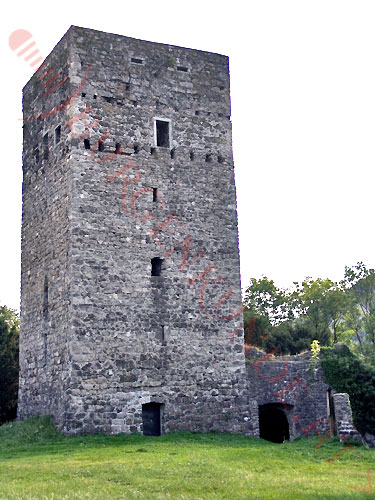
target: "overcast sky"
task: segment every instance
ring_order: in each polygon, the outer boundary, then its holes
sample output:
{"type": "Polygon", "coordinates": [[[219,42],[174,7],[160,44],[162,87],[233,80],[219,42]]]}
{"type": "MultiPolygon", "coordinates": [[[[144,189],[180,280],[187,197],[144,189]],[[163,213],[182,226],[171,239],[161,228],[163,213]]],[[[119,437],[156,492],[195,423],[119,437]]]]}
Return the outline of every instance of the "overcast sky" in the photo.
{"type": "Polygon", "coordinates": [[[135,2],[75,2],[67,1],[54,3],[40,1],[7,3],[8,13],[2,12],[0,50],[2,58],[2,98],[0,188],[1,243],[0,248],[0,304],[19,308],[22,153],[21,89],[33,74],[31,68],[9,48],[8,39],[11,32],[22,28],[31,32],[43,56],[47,55],[72,24],[147,40],[226,54],[230,57],[233,139],[238,202],[242,286],[246,286],[251,278],[266,275],[284,288],[306,276],[341,279],[345,265],[353,265],[360,260],[370,267],[375,267],[373,215],[374,211],[375,119],[375,2],[358,0],[261,0],[241,2],[197,1],[183,2],[139,0],[135,2]]]}

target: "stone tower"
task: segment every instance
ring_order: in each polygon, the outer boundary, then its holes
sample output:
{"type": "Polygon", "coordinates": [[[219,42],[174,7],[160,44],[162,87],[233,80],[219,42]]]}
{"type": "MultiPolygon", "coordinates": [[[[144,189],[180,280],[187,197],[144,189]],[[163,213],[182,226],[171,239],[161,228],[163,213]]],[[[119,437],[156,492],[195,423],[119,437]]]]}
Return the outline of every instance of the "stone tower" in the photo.
{"type": "Polygon", "coordinates": [[[215,430],[257,434],[257,408],[247,395],[242,323],[235,188],[232,156],[228,58],[221,55],[144,41],[72,26],[24,88],[24,120],[22,270],[19,419],[34,415],[52,414],[58,427],[68,434],[83,432],[143,432],[150,435],[173,430],[215,430]]]}

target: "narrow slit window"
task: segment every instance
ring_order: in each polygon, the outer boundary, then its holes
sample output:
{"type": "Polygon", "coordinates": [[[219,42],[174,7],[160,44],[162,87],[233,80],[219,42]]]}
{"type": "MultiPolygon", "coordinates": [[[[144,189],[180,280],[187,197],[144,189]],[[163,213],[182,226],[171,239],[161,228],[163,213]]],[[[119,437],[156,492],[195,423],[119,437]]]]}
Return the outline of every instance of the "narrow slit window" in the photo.
{"type": "Polygon", "coordinates": [[[115,148],[115,154],[120,154],[122,150],[121,145],[120,143],[116,143],[115,148]]]}
{"type": "Polygon", "coordinates": [[[126,82],[125,85],[125,91],[130,91],[130,89],[131,87],[129,82],[126,82]]]}
{"type": "Polygon", "coordinates": [[[156,203],[158,198],[157,188],[153,188],[153,202],[156,203]]]}
{"type": "Polygon", "coordinates": [[[184,66],[177,66],[177,70],[180,71],[184,72],[188,72],[188,68],[184,66]]]}
{"type": "Polygon", "coordinates": [[[137,144],[135,144],[134,147],[134,153],[137,154],[139,153],[140,149],[139,145],[137,144]]]}
{"type": "Polygon", "coordinates": [[[48,133],[45,133],[43,137],[43,158],[44,160],[48,160],[49,156],[49,142],[48,133]]]}
{"type": "Polygon", "coordinates": [[[164,341],[165,339],[165,329],[164,325],[161,325],[161,340],[164,341]]]}
{"type": "Polygon", "coordinates": [[[175,149],[173,149],[175,148],[171,149],[170,154],[171,159],[174,159],[175,157],[175,149]]]}
{"type": "Polygon", "coordinates": [[[56,146],[60,141],[61,139],[61,125],[60,125],[56,127],[54,133],[54,140],[56,146]]]}
{"type": "Polygon", "coordinates": [[[104,145],[103,141],[100,141],[99,139],[98,150],[101,152],[105,151],[104,150],[104,145]]]}
{"type": "Polygon", "coordinates": [[[40,157],[39,152],[39,148],[36,147],[33,152],[34,158],[34,164],[37,165],[39,164],[40,157]]]}
{"type": "Polygon", "coordinates": [[[43,317],[44,319],[48,319],[49,299],[49,293],[48,280],[49,279],[45,278],[43,292],[43,317]]]}
{"type": "Polygon", "coordinates": [[[220,154],[217,159],[218,161],[218,163],[223,163],[223,158],[220,154]]]}
{"type": "Polygon", "coordinates": [[[90,140],[88,139],[84,139],[84,146],[86,150],[90,150],[90,140]]]}
{"type": "Polygon", "coordinates": [[[161,273],[163,260],[158,257],[156,257],[151,259],[151,276],[161,276],[161,273]]]}
{"type": "Polygon", "coordinates": [[[132,63],[139,64],[143,64],[143,60],[140,58],[132,57],[131,60],[132,63]]]}
{"type": "Polygon", "coordinates": [[[156,144],[158,147],[162,147],[169,148],[170,146],[170,123],[167,121],[160,120],[156,120],[156,144]]]}
{"type": "Polygon", "coordinates": [[[206,154],[205,161],[207,162],[211,162],[212,160],[212,154],[206,154]]]}
{"type": "Polygon", "coordinates": [[[193,161],[194,159],[194,153],[192,150],[190,153],[190,160],[193,161]]]}

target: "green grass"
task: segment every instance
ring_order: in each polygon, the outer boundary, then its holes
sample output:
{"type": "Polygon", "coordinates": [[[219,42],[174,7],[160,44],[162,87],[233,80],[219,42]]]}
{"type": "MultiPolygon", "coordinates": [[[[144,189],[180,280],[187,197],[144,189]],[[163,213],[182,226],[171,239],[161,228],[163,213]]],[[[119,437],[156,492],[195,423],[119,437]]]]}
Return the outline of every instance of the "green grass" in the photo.
{"type": "Polygon", "coordinates": [[[0,500],[135,500],[226,499],[230,500],[267,499],[375,499],[375,451],[361,447],[345,448],[333,438],[318,448],[319,438],[300,439],[292,443],[274,444],[258,439],[235,435],[211,433],[207,434],[179,433],[156,437],[145,437],[140,435],[90,436],[64,437],[57,432],[48,418],[6,424],[0,427],[0,500]],[[359,491],[368,489],[368,469],[372,475],[372,494],[359,491]],[[330,462],[339,452],[345,452],[338,458],[330,462]]]}

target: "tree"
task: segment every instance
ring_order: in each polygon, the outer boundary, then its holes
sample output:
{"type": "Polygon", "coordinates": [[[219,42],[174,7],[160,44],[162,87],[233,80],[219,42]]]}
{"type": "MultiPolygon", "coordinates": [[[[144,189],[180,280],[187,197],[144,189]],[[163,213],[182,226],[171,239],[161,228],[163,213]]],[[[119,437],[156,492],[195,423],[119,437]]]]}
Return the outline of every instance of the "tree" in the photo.
{"type": "Polygon", "coordinates": [[[265,276],[259,279],[251,278],[249,287],[245,290],[244,305],[247,310],[252,312],[253,314],[266,317],[273,326],[289,318],[290,313],[288,303],[288,297],[285,291],[276,287],[273,281],[269,279],[265,276]]]}
{"type": "Polygon", "coordinates": [[[345,268],[345,276],[343,282],[351,301],[350,315],[348,316],[349,324],[356,333],[357,338],[360,339],[360,332],[363,331],[366,341],[375,344],[375,269],[367,269],[363,262],[359,262],[354,266],[345,268]]]}
{"type": "Polygon", "coordinates": [[[19,331],[19,319],[18,315],[15,311],[4,306],[0,306],[0,423],[10,420],[13,420],[16,416],[18,389],[19,331]]]}

